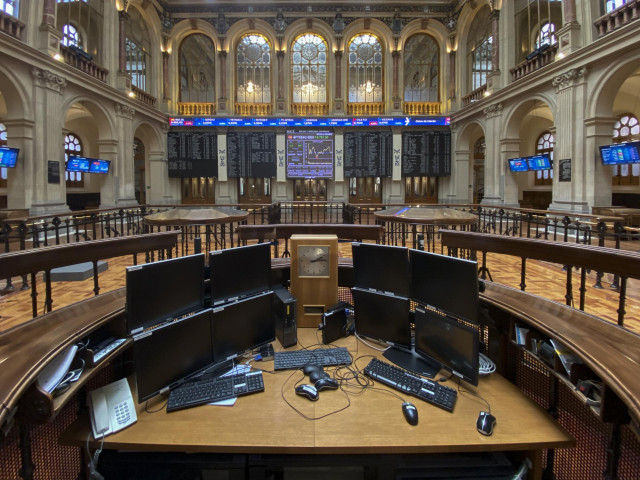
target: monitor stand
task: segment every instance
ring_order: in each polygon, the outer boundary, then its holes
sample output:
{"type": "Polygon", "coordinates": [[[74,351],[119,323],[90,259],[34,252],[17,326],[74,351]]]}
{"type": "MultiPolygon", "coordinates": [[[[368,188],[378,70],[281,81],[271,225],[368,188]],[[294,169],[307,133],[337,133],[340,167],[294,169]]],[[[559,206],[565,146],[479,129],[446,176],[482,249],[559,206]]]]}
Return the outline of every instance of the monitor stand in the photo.
{"type": "Polygon", "coordinates": [[[416,374],[432,378],[438,373],[441,368],[440,363],[434,360],[428,359],[416,353],[413,347],[409,350],[396,347],[391,347],[384,351],[383,356],[391,362],[400,367],[416,374]]]}

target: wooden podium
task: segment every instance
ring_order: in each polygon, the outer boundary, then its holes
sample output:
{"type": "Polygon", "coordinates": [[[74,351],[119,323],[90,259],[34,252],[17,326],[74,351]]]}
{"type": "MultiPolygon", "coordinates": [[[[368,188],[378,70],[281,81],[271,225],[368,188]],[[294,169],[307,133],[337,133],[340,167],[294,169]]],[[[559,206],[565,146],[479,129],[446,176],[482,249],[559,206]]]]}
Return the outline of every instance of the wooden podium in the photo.
{"type": "Polygon", "coordinates": [[[299,327],[316,327],[321,323],[323,313],[331,306],[336,304],[338,300],[338,246],[337,235],[292,235],[290,239],[291,263],[290,277],[291,281],[291,293],[297,300],[297,323],[299,327]]]}

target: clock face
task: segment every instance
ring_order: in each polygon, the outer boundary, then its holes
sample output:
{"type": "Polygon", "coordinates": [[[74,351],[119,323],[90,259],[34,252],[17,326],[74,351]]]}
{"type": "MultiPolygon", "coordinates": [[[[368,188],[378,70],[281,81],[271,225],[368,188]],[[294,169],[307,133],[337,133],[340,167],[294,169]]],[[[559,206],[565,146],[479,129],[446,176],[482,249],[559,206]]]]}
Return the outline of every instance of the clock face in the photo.
{"type": "Polygon", "coordinates": [[[329,276],[329,246],[315,246],[303,245],[298,247],[298,276],[309,276],[324,277],[329,276]]]}

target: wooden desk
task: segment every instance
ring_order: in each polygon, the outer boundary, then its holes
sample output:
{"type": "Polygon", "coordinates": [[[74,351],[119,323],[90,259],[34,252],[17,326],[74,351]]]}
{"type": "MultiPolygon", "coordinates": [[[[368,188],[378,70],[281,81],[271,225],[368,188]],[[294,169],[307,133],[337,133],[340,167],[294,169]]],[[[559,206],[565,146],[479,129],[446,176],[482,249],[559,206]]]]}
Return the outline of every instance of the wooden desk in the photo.
{"type": "MultiPolygon", "coordinates": [[[[163,410],[152,414],[145,412],[144,405],[137,405],[138,420],[136,424],[105,439],[103,448],[129,451],[238,453],[251,454],[400,454],[462,452],[522,451],[531,458],[534,468],[531,478],[541,478],[542,449],[572,447],[574,439],[536,404],[527,398],[513,385],[497,374],[482,378],[477,389],[463,383],[464,388],[477,392],[490,403],[497,420],[494,434],[488,438],[477,432],[475,425],[479,411],[487,409],[483,403],[471,395],[459,393],[454,413],[450,413],[415,398],[405,397],[418,407],[420,424],[412,428],[404,419],[400,400],[392,395],[370,390],[360,395],[350,395],[351,404],[346,410],[316,421],[306,420],[285,403],[283,396],[308,417],[319,417],[347,406],[347,397],[342,390],[321,392],[318,402],[312,402],[293,393],[296,381],[309,382],[300,371],[282,371],[274,374],[264,373],[265,392],[239,398],[233,407],[203,406],[167,413],[163,410]]],[[[82,447],[90,431],[88,418],[84,415],[62,435],[61,443],[82,447]]],[[[358,368],[364,368],[370,359],[361,356],[378,354],[351,336],[335,343],[350,350],[358,368]]],[[[316,331],[312,329],[298,329],[298,339],[304,345],[316,344],[316,331]]],[[[148,410],[157,410],[167,398],[157,397],[149,402],[148,410]]],[[[265,370],[273,370],[273,361],[256,364],[265,370]]],[[[93,441],[93,447],[97,448],[100,442],[93,441]]],[[[276,341],[276,350],[281,348],[276,341]]]]}

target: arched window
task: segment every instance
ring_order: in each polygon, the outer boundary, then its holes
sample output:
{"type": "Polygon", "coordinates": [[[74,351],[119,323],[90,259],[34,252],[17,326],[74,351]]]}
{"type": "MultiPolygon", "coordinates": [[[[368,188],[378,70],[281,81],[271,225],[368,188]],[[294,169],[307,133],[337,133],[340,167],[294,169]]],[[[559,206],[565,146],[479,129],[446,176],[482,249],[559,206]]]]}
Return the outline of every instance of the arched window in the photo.
{"type": "Polygon", "coordinates": [[[151,44],[149,30],[144,20],[138,11],[134,8],[129,8],[128,13],[128,18],[125,29],[125,42],[126,72],[131,76],[133,85],[143,91],[149,91],[147,72],[150,71],[151,61],[150,53],[151,44]]]}
{"type": "MultiPolygon", "coordinates": [[[[535,155],[549,154],[551,164],[553,165],[554,156],[553,151],[555,141],[553,136],[550,132],[546,131],[537,138],[535,155]]],[[[553,177],[553,169],[548,170],[539,170],[535,171],[535,178],[534,185],[551,185],[553,177]]]]}
{"type": "Polygon", "coordinates": [[[606,0],[605,11],[606,9],[605,13],[608,13],[620,7],[626,3],[627,3],[627,0],[606,0]]]}
{"type": "Polygon", "coordinates": [[[349,44],[348,49],[349,54],[348,59],[349,71],[348,75],[349,89],[349,97],[348,101],[351,103],[370,103],[383,101],[383,63],[382,46],[377,37],[371,34],[362,34],[353,38],[349,44]]]}
{"type": "Polygon", "coordinates": [[[62,29],[63,35],[61,43],[66,46],[73,46],[83,48],[83,44],[82,39],[77,29],[74,25],[70,24],[65,24],[62,29]]]}
{"type": "MultiPolygon", "coordinates": [[[[613,132],[613,143],[621,143],[640,140],[640,125],[637,117],[630,113],[626,113],[618,117],[614,125],[613,132]]],[[[636,185],[640,184],[640,164],[634,163],[635,164],[614,165],[612,175],[612,185],[636,185]]]]}
{"type": "Polygon", "coordinates": [[[17,17],[19,16],[19,0],[0,0],[0,10],[12,16],[17,17]]]}
{"type": "MultiPolygon", "coordinates": [[[[7,175],[8,173],[7,168],[2,167],[4,168],[0,168],[0,188],[7,188],[7,175]]],[[[5,146],[7,143],[7,133],[5,125],[2,123],[0,123],[0,146],[5,146]]]]}
{"type": "Polygon", "coordinates": [[[418,34],[409,38],[405,44],[404,51],[404,102],[439,102],[439,51],[437,43],[431,36],[423,34],[418,34]]]}
{"type": "MultiPolygon", "coordinates": [[[[69,155],[82,155],[82,144],[79,138],[74,133],[68,133],[65,137],[65,166],[69,155]]],[[[69,172],[65,171],[66,188],[79,188],[84,187],[84,178],[82,172],[69,172]]]]}
{"type": "Polygon", "coordinates": [[[271,58],[272,60],[271,48],[268,41],[264,36],[256,34],[248,34],[241,38],[236,51],[236,101],[242,103],[271,103],[271,58]]]}
{"type": "Polygon", "coordinates": [[[215,48],[211,39],[205,35],[201,34],[192,34],[187,37],[181,42],[179,50],[180,92],[180,102],[188,102],[211,103],[215,103],[215,71],[214,67],[215,63],[215,48]]]}
{"type": "Polygon", "coordinates": [[[327,59],[328,47],[323,38],[315,34],[307,33],[297,37],[293,43],[291,60],[292,76],[292,98],[294,103],[327,103],[327,59]]]}
{"type": "Polygon", "coordinates": [[[488,75],[492,70],[492,56],[493,40],[490,29],[490,9],[485,6],[478,12],[470,26],[466,44],[467,50],[467,66],[469,74],[469,82],[467,86],[469,92],[472,92],[486,85],[488,75]]]}
{"type": "Polygon", "coordinates": [[[552,45],[557,43],[557,39],[555,35],[555,26],[553,23],[545,22],[542,26],[539,33],[536,35],[535,46],[537,49],[545,45],[552,45]]]}

